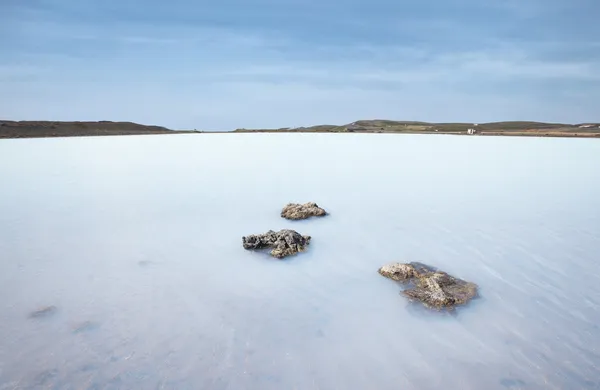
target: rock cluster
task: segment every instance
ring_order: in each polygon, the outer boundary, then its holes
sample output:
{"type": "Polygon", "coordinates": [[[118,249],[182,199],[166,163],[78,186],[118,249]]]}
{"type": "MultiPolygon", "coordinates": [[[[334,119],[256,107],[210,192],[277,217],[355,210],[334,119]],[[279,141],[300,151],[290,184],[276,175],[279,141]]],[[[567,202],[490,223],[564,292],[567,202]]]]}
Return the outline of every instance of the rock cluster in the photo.
{"type": "Polygon", "coordinates": [[[281,213],[281,217],[291,220],[300,220],[309,218],[315,216],[323,216],[328,215],[326,211],[313,202],[307,202],[309,203],[301,204],[289,203],[283,208],[281,213]]]}
{"type": "Polygon", "coordinates": [[[310,243],[311,237],[309,236],[304,236],[293,230],[284,229],[277,232],[270,230],[263,234],[251,235],[242,237],[242,241],[244,249],[257,249],[272,248],[270,254],[276,258],[281,259],[287,256],[292,255],[304,250],[306,246],[310,243]]]}
{"type": "Polygon", "coordinates": [[[435,309],[448,308],[452,308],[466,303],[477,295],[477,285],[454,277],[436,269],[420,263],[392,263],[381,267],[378,271],[381,275],[397,281],[411,283],[412,287],[405,290],[401,293],[411,299],[423,303],[426,307],[435,309]]]}
{"type": "MultiPolygon", "coordinates": [[[[451,309],[456,306],[465,304],[477,295],[478,285],[462,280],[424,264],[413,262],[411,263],[390,263],[379,268],[378,272],[387,278],[407,284],[407,288],[401,293],[411,300],[420,302],[425,306],[432,309],[451,309]]],[[[278,232],[271,230],[263,234],[255,234],[242,237],[243,248],[249,250],[271,249],[270,254],[274,257],[280,259],[304,251],[312,237],[303,235],[293,230],[283,229],[278,232]]],[[[291,203],[286,205],[281,212],[281,217],[291,220],[301,220],[316,216],[323,216],[328,215],[326,211],[313,202],[302,204],[291,203]]]]}

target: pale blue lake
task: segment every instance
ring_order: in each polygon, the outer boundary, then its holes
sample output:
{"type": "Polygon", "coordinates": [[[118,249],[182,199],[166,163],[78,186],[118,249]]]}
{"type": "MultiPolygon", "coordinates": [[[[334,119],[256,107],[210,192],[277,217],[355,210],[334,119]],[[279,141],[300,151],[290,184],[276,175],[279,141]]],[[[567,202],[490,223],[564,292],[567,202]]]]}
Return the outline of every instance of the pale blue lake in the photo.
{"type": "Polygon", "coordinates": [[[298,390],[600,389],[600,144],[597,140],[544,138],[331,134],[202,134],[176,135],[0,140],[0,389],[207,389],[298,390]],[[409,303],[399,293],[401,286],[376,274],[379,266],[393,261],[426,263],[479,285],[481,298],[451,315],[434,314],[409,303]],[[242,249],[241,236],[289,227],[313,237],[308,251],[282,261],[242,249]],[[328,217],[293,223],[278,216],[285,203],[314,201],[331,212],[328,217]],[[30,313],[50,305],[56,308],[32,319],[30,313]]]}

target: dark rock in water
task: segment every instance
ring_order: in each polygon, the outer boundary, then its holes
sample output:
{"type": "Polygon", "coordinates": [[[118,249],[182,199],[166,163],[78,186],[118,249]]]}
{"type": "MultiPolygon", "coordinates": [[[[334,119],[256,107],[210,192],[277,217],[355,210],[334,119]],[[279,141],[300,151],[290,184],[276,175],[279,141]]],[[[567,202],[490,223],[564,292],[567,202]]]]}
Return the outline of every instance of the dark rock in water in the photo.
{"type": "Polygon", "coordinates": [[[47,306],[39,309],[31,313],[30,313],[29,317],[32,318],[41,318],[50,316],[56,313],[57,310],[56,306],[47,306]]]}
{"type": "Polygon", "coordinates": [[[519,379],[507,378],[502,378],[499,383],[503,386],[509,388],[514,388],[525,387],[527,384],[523,381],[519,379]]]}
{"type": "Polygon", "coordinates": [[[73,331],[74,334],[77,334],[85,332],[92,331],[98,328],[99,324],[96,323],[91,321],[85,321],[83,322],[78,324],[74,326],[73,331]]]}
{"type": "Polygon", "coordinates": [[[293,230],[284,229],[277,232],[270,230],[266,234],[252,235],[242,237],[243,245],[244,249],[256,249],[273,248],[270,252],[272,256],[280,259],[304,250],[311,240],[311,236],[303,236],[293,230]]]}
{"type": "Polygon", "coordinates": [[[382,267],[377,271],[382,275],[397,281],[414,283],[413,287],[403,291],[402,294],[413,300],[419,301],[429,308],[437,309],[448,308],[464,304],[477,295],[477,285],[451,276],[432,267],[418,263],[410,263],[406,264],[398,263],[392,263],[382,267]]]}
{"type": "Polygon", "coordinates": [[[281,217],[292,220],[298,220],[305,219],[309,218],[313,216],[324,216],[328,214],[324,209],[319,207],[316,203],[312,202],[303,204],[299,204],[291,203],[286,205],[283,209],[281,213],[281,217]]]}
{"type": "Polygon", "coordinates": [[[37,385],[42,386],[47,384],[59,374],[57,373],[59,373],[57,369],[51,369],[40,372],[36,377],[35,380],[37,385]]]}

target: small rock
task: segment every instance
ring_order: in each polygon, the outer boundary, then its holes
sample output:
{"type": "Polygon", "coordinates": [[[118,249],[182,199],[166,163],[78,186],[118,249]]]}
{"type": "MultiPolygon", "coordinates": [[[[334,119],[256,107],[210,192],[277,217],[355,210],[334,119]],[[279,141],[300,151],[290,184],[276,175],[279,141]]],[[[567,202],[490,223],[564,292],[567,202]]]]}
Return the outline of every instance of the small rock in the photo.
{"type": "Polygon", "coordinates": [[[394,263],[383,266],[379,270],[379,274],[397,281],[414,283],[414,287],[405,290],[401,293],[410,299],[419,301],[429,308],[437,309],[446,308],[452,308],[455,306],[464,304],[477,295],[477,285],[451,276],[434,268],[418,263],[411,263],[407,264],[398,263],[394,263]]]}
{"type": "Polygon", "coordinates": [[[248,250],[253,249],[273,248],[270,253],[272,256],[280,259],[304,250],[311,240],[311,236],[304,236],[293,230],[284,229],[277,232],[270,230],[266,233],[257,235],[251,235],[242,237],[243,247],[248,250]]]}
{"type": "Polygon", "coordinates": [[[316,203],[312,202],[303,204],[299,204],[291,203],[286,205],[283,209],[281,213],[281,217],[292,220],[298,220],[305,219],[309,218],[313,216],[324,216],[328,214],[324,209],[319,207],[316,203]]]}
{"type": "Polygon", "coordinates": [[[404,281],[412,278],[416,276],[416,270],[411,265],[407,264],[395,263],[385,265],[378,270],[379,273],[384,276],[392,279],[398,281],[404,281]]]}
{"type": "Polygon", "coordinates": [[[420,263],[416,262],[412,262],[408,264],[398,263],[392,263],[385,265],[378,270],[379,273],[384,276],[392,279],[398,281],[406,281],[424,274],[437,271],[437,269],[427,265],[420,263]]]}
{"type": "Polygon", "coordinates": [[[52,315],[56,313],[58,307],[54,306],[47,306],[39,309],[30,313],[29,317],[32,318],[38,318],[47,317],[52,315]]]}

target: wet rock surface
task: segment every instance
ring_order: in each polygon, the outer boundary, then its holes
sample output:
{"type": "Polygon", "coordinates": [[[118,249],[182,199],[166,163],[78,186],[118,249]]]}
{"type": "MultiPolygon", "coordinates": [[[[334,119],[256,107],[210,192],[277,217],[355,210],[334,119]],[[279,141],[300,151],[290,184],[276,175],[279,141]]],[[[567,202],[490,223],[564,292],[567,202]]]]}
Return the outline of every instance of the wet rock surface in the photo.
{"type": "Polygon", "coordinates": [[[304,250],[311,240],[311,236],[304,236],[293,230],[284,229],[277,232],[270,230],[263,234],[244,236],[242,239],[244,249],[250,250],[272,248],[270,254],[274,257],[280,259],[297,253],[304,250]]]}
{"type": "Polygon", "coordinates": [[[456,306],[465,304],[477,295],[477,285],[454,277],[432,267],[419,263],[392,263],[383,266],[377,271],[382,275],[391,279],[402,282],[411,283],[411,287],[401,293],[412,300],[420,301],[424,306],[432,309],[451,308],[456,306]]]}
{"type": "Polygon", "coordinates": [[[309,218],[315,216],[319,217],[327,215],[326,211],[313,202],[309,202],[304,204],[289,203],[283,208],[281,213],[281,217],[291,220],[300,220],[309,218]]]}

